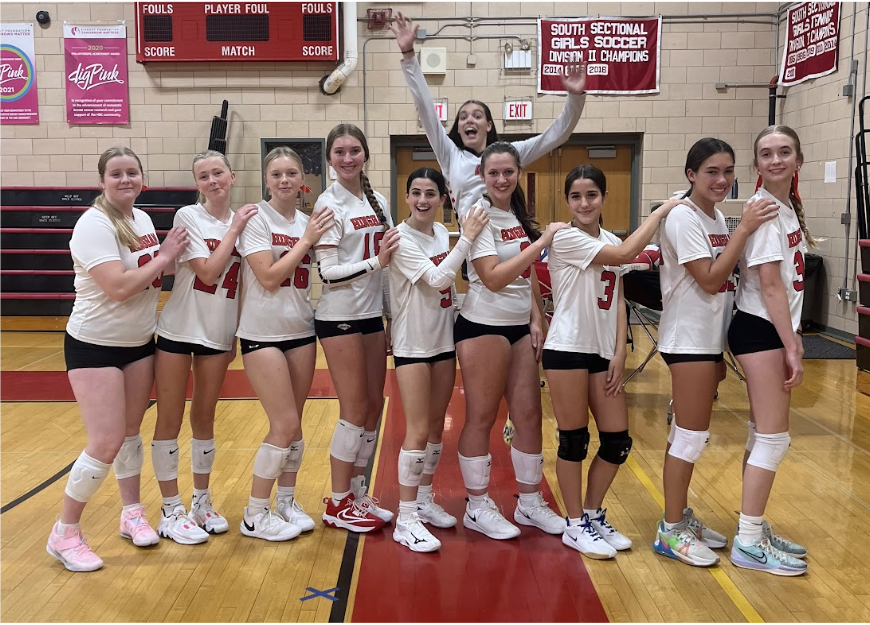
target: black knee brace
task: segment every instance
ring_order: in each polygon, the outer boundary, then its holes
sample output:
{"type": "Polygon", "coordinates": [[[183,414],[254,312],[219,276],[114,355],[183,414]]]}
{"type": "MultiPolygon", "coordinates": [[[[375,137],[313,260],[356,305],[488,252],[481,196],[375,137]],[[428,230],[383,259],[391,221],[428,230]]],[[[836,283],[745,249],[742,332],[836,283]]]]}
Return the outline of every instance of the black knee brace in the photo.
{"type": "Polygon", "coordinates": [[[572,462],[581,462],[586,458],[587,454],[590,437],[588,427],[585,427],[574,430],[567,431],[559,430],[559,445],[557,455],[560,459],[572,462]]]}
{"type": "Polygon", "coordinates": [[[628,430],[618,432],[599,432],[600,446],[597,455],[603,460],[609,463],[619,465],[625,463],[632,447],[632,439],[628,434],[628,430]]]}

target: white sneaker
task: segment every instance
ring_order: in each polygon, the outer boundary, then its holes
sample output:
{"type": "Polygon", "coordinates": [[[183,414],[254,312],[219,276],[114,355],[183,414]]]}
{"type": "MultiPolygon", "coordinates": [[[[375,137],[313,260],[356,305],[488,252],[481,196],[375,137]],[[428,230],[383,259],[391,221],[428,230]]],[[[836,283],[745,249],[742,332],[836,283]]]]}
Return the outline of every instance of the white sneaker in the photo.
{"type": "Polygon", "coordinates": [[[412,551],[423,553],[432,552],[438,550],[441,546],[441,542],[431,534],[423,524],[417,513],[411,513],[406,521],[397,520],[393,534],[393,540],[406,546],[412,551]]]}
{"type": "Polygon", "coordinates": [[[203,529],[210,534],[218,534],[227,532],[229,528],[229,524],[227,520],[214,509],[210,497],[210,492],[193,499],[191,509],[190,517],[203,529]]]}
{"type": "Polygon", "coordinates": [[[704,544],[688,526],[688,521],[684,518],[673,530],[666,530],[663,519],[658,525],[655,539],[653,546],[655,553],[686,563],[693,566],[706,567],[717,565],[720,559],[711,549],[704,544]]]}
{"type": "Polygon", "coordinates": [[[355,495],[358,505],[364,509],[369,513],[381,519],[387,524],[394,519],[394,513],[386,509],[379,507],[379,499],[370,496],[367,492],[367,488],[364,484],[355,495]]]}
{"type": "Polygon", "coordinates": [[[723,535],[706,526],[694,513],[693,508],[687,508],[684,512],[684,517],[688,522],[688,527],[704,545],[711,549],[724,548],[727,544],[727,538],[723,535]]]}
{"type": "Polygon", "coordinates": [[[209,536],[207,532],[198,526],[198,525],[188,514],[183,504],[178,504],[169,516],[165,516],[165,510],[162,509],[161,515],[161,519],[157,527],[157,532],[161,537],[169,539],[183,545],[191,545],[204,543],[208,540],[209,536]]]}
{"type": "Polygon", "coordinates": [[[567,546],[577,550],[584,555],[592,559],[611,559],[617,555],[617,550],[602,538],[591,523],[588,515],[584,513],[581,524],[575,526],[567,525],[562,535],[562,542],[567,546]]]}
{"type": "Polygon", "coordinates": [[[536,495],[535,503],[529,507],[524,507],[519,500],[519,496],[515,495],[518,500],[517,506],[514,513],[514,521],[522,525],[531,526],[536,527],[550,534],[562,534],[566,526],[565,520],[560,517],[550,508],[539,491],[536,495]]]}
{"type": "Polygon", "coordinates": [[[278,499],[276,503],[276,513],[281,516],[284,520],[297,526],[304,532],[310,531],[314,529],[315,523],[311,517],[305,512],[303,508],[294,497],[286,499],[278,499]]]}
{"type": "Polygon", "coordinates": [[[449,528],[454,527],[457,523],[457,518],[451,515],[441,506],[434,502],[434,493],[430,493],[417,501],[417,514],[422,522],[431,524],[435,527],[442,528],[449,528]]]}
{"type": "Polygon", "coordinates": [[[614,528],[606,519],[606,509],[599,508],[594,518],[590,517],[590,521],[592,526],[603,539],[611,546],[618,551],[626,550],[632,548],[632,541],[614,528]]]}
{"type": "Polygon", "coordinates": [[[240,527],[241,534],[274,542],[289,540],[299,535],[302,530],[297,526],[288,522],[267,508],[263,508],[258,511],[252,511],[249,507],[245,507],[243,520],[240,527]]]}
{"type": "Polygon", "coordinates": [[[467,505],[462,524],[467,528],[480,532],[489,537],[498,540],[506,540],[520,535],[520,529],[508,521],[500,512],[492,500],[486,497],[482,507],[473,510],[467,505]]]}

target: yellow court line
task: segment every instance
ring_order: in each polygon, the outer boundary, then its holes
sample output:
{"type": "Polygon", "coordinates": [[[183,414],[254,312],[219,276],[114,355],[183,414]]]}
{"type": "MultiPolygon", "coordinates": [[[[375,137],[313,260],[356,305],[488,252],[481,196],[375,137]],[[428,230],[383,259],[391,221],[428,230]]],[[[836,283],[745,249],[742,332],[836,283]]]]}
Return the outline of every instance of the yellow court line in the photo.
{"type": "MultiPolygon", "coordinates": [[[[733,582],[724,570],[719,567],[711,567],[707,569],[749,623],[765,623],[763,619],[745,596],[733,582]]],[[[653,498],[662,510],[664,510],[664,496],[654,485],[650,479],[633,457],[629,455],[627,459],[627,465],[653,498]]]]}
{"type": "MultiPolygon", "coordinates": [[[[356,592],[358,585],[361,562],[365,541],[365,534],[360,534],[360,537],[355,557],[351,586],[348,593],[348,599],[345,614],[345,623],[351,623],[355,601],[356,592]]],[[[374,489],[378,466],[382,448],[382,444],[388,416],[389,397],[384,397],[384,404],[379,433],[377,449],[372,468],[371,477],[371,481],[368,485],[368,492],[372,493],[374,489]]]]}

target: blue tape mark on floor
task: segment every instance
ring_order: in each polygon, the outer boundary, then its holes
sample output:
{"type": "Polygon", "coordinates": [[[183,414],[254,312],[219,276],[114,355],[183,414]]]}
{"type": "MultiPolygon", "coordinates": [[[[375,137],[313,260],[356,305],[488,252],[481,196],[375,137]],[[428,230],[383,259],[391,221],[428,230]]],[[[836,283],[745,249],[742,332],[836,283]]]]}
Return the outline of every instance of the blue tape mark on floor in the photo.
{"type": "Polygon", "coordinates": [[[333,602],[339,599],[331,594],[338,591],[340,587],[336,587],[323,591],[322,591],[309,587],[305,589],[313,594],[299,598],[303,602],[312,598],[322,597],[328,599],[333,602]]]}

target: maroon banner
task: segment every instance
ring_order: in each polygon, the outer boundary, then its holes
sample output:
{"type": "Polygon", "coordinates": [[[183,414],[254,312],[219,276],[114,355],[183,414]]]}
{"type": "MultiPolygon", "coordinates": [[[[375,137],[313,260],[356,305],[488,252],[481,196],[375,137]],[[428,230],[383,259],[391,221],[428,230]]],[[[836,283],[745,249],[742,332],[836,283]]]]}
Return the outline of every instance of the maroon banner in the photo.
{"type": "Polygon", "coordinates": [[[840,8],[840,2],[806,2],[788,10],[787,31],[780,72],[779,86],[792,86],[836,71],[838,64],[838,55],[840,8]]]}
{"type": "Polygon", "coordinates": [[[64,24],[67,123],[72,124],[127,124],[129,120],[129,107],[126,46],[126,27],[122,25],[87,25],[83,26],[64,24]]]}
{"type": "Polygon", "coordinates": [[[539,55],[538,92],[548,94],[565,94],[560,78],[567,66],[585,62],[587,74],[586,91],[592,94],[642,94],[659,93],[661,16],[650,18],[597,17],[571,18],[538,18],[539,55]]]}

